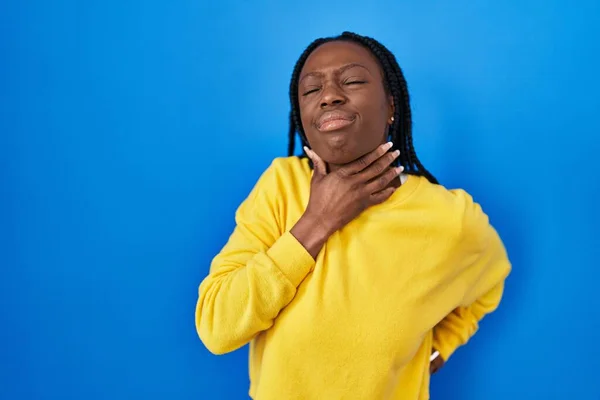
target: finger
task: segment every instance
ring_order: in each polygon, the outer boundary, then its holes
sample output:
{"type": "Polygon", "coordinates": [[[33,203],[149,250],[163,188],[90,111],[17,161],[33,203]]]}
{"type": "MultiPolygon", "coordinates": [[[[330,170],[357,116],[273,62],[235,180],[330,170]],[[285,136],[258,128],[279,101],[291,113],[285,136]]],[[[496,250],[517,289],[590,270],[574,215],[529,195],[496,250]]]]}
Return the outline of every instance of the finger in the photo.
{"type": "Polygon", "coordinates": [[[344,167],[337,171],[345,175],[350,175],[355,174],[363,170],[384,155],[393,145],[390,141],[384,144],[379,146],[371,152],[363,156],[344,167]]]}
{"type": "Polygon", "coordinates": [[[371,200],[371,204],[374,205],[382,203],[385,201],[395,192],[396,188],[392,187],[390,187],[378,192],[371,195],[370,198],[371,200]]]}
{"type": "Polygon", "coordinates": [[[322,175],[326,175],[326,167],[324,161],[313,151],[306,146],[304,146],[304,149],[308,157],[312,160],[315,172],[322,175]]]}
{"type": "Polygon", "coordinates": [[[404,171],[404,167],[400,166],[401,167],[392,167],[388,168],[385,172],[378,177],[367,184],[366,187],[367,193],[373,194],[378,192],[384,189],[397,177],[404,171]]]}
{"type": "Polygon", "coordinates": [[[437,363],[432,364],[431,367],[432,374],[436,373],[440,370],[441,366],[440,364],[436,362],[437,363]]]}
{"type": "Polygon", "coordinates": [[[399,149],[394,151],[386,153],[358,174],[358,179],[362,182],[367,182],[379,176],[385,172],[389,167],[398,157],[400,153],[399,149]]]}
{"type": "Polygon", "coordinates": [[[444,363],[443,359],[440,358],[442,357],[438,357],[435,361],[434,359],[434,372],[439,372],[444,365],[444,363]]]}

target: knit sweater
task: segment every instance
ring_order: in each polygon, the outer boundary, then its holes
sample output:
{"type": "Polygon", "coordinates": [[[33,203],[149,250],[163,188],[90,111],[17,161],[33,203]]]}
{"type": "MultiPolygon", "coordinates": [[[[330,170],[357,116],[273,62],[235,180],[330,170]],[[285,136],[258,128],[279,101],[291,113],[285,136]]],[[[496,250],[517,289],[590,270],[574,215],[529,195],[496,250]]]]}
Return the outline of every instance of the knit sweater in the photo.
{"type": "Polygon", "coordinates": [[[482,209],[463,189],[450,190],[413,174],[383,203],[369,208],[329,238],[315,260],[290,232],[308,205],[312,171],[306,158],[290,157],[275,159],[236,212],[236,227],[220,253],[213,259],[208,276],[200,283],[196,314],[197,331],[205,346],[216,355],[230,352],[250,343],[250,397],[257,400],[384,399],[411,400],[429,399],[429,358],[434,347],[446,360],[477,331],[480,320],[498,306],[502,296],[505,280],[511,268],[504,246],[482,209]]]}

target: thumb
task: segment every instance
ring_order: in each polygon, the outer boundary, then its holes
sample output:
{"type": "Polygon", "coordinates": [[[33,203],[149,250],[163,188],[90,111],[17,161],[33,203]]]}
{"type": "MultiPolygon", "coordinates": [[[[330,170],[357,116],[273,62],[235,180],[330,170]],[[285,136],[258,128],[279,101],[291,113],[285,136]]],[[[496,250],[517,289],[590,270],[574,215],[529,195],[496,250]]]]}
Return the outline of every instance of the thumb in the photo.
{"type": "Polygon", "coordinates": [[[325,162],[313,151],[306,146],[304,146],[304,149],[308,157],[312,160],[314,167],[315,172],[316,172],[321,175],[327,175],[325,162]]]}

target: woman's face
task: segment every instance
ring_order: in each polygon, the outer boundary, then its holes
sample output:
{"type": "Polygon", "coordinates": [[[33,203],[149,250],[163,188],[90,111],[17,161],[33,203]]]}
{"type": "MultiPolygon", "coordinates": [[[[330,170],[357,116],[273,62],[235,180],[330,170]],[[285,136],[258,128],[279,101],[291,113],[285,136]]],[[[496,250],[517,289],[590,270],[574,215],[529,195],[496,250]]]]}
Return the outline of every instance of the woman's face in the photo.
{"type": "Polygon", "coordinates": [[[351,42],[335,41],[323,44],[312,52],[303,67],[299,77],[298,98],[302,125],[310,146],[321,158],[331,166],[339,166],[353,161],[371,151],[387,140],[387,131],[393,115],[393,98],[387,95],[383,85],[382,71],[376,59],[366,48],[351,42]]]}

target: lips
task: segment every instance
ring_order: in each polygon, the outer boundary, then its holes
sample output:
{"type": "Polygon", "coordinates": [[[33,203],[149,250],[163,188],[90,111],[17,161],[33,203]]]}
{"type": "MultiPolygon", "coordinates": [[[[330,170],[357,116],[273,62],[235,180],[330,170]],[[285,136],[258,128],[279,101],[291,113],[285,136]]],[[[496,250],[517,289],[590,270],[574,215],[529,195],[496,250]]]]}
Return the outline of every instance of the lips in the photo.
{"type": "Polygon", "coordinates": [[[316,125],[317,129],[324,132],[337,130],[345,127],[353,123],[355,119],[355,116],[341,111],[331,111],[323,113],[317,121],[316,125]]]}

